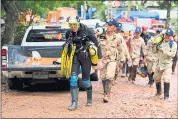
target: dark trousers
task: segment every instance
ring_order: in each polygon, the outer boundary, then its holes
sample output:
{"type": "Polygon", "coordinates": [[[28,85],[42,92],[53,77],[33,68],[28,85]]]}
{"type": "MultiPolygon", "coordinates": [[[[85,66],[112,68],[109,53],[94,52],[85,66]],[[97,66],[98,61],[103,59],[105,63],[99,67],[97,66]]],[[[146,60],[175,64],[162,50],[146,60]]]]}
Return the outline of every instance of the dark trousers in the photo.
{"type": "Polygon", "coordinates": [[[172,72],[175,72],[176,62],[177,64],[177,59],[175,60],[173,60],[172,68],[172,72]]]}
{"type": "Polygon", "coordinates": [[[78,88],[78,83],[77,85],[78,80],[78,76],[80,72],[80,66],[82,70],[82,76],[83,84],[85,87],[86,88],[90,88],[91,86],[90,78],[91,66],[92,65],[91,60],[89,56],[89,54],[90,53],[86,52],[85,53],[81,51],[74,55],[72,68],[72,72],[71,72],[72,74],[70,78],[70,84],[71,88],[78,88]]]}
{"type": "Polygon", "coordinates": [[[122,73],[125,74],[126,72],[126,70],[127,66],[126,61],[124,64],[123,62],[122,73]]]}
{"type": "Polygon", "coordinates": [[[125,74],[127,75],[125,76],[127,76],[129,72],[129,68],[127,63],[126,61],[123,65],[122,69],[122,73],[125,74]]]}
{"type": "Polygon", "coordinates": [[[135,81],[135,80],[137,73],[137,65],[132,65],[134,66],[129,67],[129,72],[130,72],[129,76],[129,80],[135,81]]]}

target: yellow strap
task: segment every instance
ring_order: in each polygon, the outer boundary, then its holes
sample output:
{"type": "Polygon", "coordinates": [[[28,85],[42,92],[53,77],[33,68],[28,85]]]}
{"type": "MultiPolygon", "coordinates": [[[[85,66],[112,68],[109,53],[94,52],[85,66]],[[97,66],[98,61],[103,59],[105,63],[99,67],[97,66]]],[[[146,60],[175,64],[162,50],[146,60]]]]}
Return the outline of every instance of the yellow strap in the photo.
{"type": "Polygon", "coordinates": [[[61,59],[61,75],[64,76],[65,76],[65,67],[67,55],[68,49],[69,48],[65,47],[64,48],[62,52],[61,59]]]}
{"type": "Polygon", "coordinates": [[[71,75],[72,65],[73,61],[73,57],[76,49],[76,44],[75,46],[74,44],[73,49],[69,57],[67,54],[68,50],[68,49],[69,48],[65,47],[62,53],[61,58],[61,75],[67,77],[65,78],[69,78],[71,75]]]}
{"type": "Polygon", "coordinates": [[[76,45],[74,45],[72,51],[68,60],[68,61],[67,69],[66,78],[69,78],[71,75],[72,66],[73,62],[73,57],[76,49],[76,45]]]}

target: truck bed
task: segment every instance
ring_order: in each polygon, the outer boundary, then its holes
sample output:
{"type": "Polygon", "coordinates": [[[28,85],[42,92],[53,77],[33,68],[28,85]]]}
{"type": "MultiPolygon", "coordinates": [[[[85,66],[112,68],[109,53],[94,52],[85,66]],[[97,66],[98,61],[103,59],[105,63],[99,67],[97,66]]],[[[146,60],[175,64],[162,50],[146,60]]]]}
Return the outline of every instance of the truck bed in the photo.
{"type": "Polygon", "coordinates": [[[55,65],[54,66],[53,61],[55,61],[61,57],[62,50],[62,46],[29,46],[20,46],[10,45],[12,46],[8,46],[8,57],[7,66],[6,68],[2,68],[3,71],[21,71],[38,70],[60,70],[60,65],[55,65]],[[38,59],[36,59],[36,56],[32,55],[32,51],[33,53],[35,51],[38,55],[38,59]],[[39,57],[40,55],[40,59],[39,57]]]}

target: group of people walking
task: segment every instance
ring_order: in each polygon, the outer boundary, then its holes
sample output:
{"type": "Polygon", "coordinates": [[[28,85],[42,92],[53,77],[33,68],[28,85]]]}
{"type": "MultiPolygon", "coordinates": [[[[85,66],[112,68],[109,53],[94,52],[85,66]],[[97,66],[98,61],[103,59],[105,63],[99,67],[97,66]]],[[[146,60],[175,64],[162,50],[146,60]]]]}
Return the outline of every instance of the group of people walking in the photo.
{"type": "Polygon", "coordinates": [[[173,58],[175,57],[177,49],[177,44],[172,38],[174,34],[171,28],[167,30],[163,37],[163,41],[159,45],[152,42],[146,32],[146,28],[137,27],[134,34],[130,31],[129,39],[124,39],[123,35],[122,24],[118,23],[114,20],[110,20],[107,24],[107,29],[106,34],[102,34],[96,33],[96,34],[90,29],[86,26],[80,23],[80,21],[77,17],[68,19],[69,25],[71,29],[67,31],[66,36],[66,44],[69,49],[69,51],[72,50],[74,45],[77,46],[73,55],[73,59],[71,71],[71,75],[69,78],[71,90],[71,96],[72,98],[71,105],[68,110],[76,110],[78,103],[78,75],[81,66],[82,72],[82,77],[83,85],[85,86],[87,94],[87,106],[92,106],[92,85],[90,81],[90,73],[92,66],[101,73],[98,74],[102,81],[104,94],[103,97],[103,102],[105,103],[109,102],[112,85],[116,82],[117,78],[122,70],[123,66],[128,66],[129,72],[128,81],[134,82],[136,80],[137,70],[138,64],[139,66],[140,56],[142,56],[145,63],[147,64],[149,81],[148,84],[152,85],[155,80],[157,92],[156,95],[161,95],[161,81],[165,82],[164,83],[164,99],[168,99],[169,97],[170,82],[172,74],[172,66],[173,58]],[[91,60],[91,54],[88,46],[88,42],[92,42],[97,49],[97,56],[99,60],[97,67],[91,60]]]}

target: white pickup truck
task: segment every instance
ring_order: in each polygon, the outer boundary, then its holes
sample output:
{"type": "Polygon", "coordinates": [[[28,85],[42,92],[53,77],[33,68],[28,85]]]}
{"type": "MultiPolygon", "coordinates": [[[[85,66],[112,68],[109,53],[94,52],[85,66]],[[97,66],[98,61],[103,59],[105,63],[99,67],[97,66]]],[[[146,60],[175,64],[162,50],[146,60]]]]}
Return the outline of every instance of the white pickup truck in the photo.
{"type": "MultiPolygon", "coordinates": [[[[3,75],[8,78],[8,87],[11,89],[20,89],[24,86],[27,86],[31,84],[38,83],[48,83],[55,82],[59,84],[59,86],[64,86],[69,89],[70,85],[68,80],[60,76],[60,59],[62,51],[62,45],[64,44],[65,40],[65,32],[69,29],[68,26],[63,24],[64,25],[41,25],[31,26],[27,29],[23,38],[22,41],[21,45],[7,45],[3,46],[1,51],[2,59],[2,65],[1,63],[2,71],[3,75]],[[53,63],[58,60],[58,63],[53,63]]],[[[95,71],[91,71],[91,78],[90,76],[91,81],[97,81],[98,79],[97,74],[95,71]]],[[[81,86],[81,80],[79,80],[79,86],[81,86]]]]}

